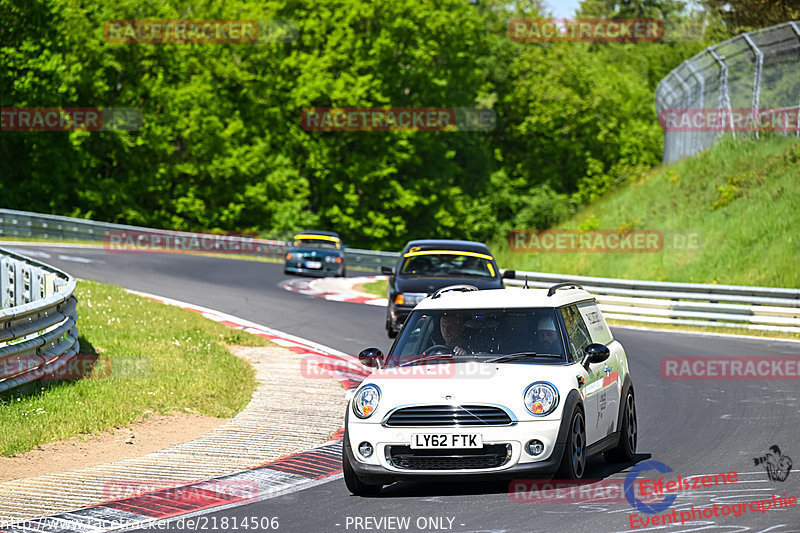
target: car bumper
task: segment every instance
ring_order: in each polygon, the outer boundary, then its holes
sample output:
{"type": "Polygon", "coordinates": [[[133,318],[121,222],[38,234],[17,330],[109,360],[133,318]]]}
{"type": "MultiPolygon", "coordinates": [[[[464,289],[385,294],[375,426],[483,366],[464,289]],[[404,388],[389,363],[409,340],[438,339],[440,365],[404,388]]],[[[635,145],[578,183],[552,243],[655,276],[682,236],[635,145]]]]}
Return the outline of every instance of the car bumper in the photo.
{"type": "Polygon", "coordinates": [[[557,470],[564,452],[565,444],[560,438],[561,420],[519,422],[511,426],[493,427],[457,427],[393,428],[374,423],[370,424],[355,422],[350,417],[343,449],[356,473],[364,482],[386,484],[401,480],[437,480],[444,481],[458,479],[510,479],[528,476],[552,476],[557,470]],[[439,434],[470,433],[481,433],[484,447],[476,450],[438,449],[434,452],[421,452],[407,449],[412,433],[435,433],[439,434]],[[474,457],[482,451],[501,450],[503,445],[510,451],[504,461],[492,467],[476,467],[474,457]],[[537,439],[544,443],[545,449],[540,456],[532,457],[524,451],[525,444],[532,439],[537,439]],[[360,443],[366,441],[373,445],[374,452],[370,458],[364,458],[356,451],[360,443]],[[397,457],[407,458],[417,454],[421,459],[422,467],[409,466],[409,461],[397,461],[397,457]],[[429,461],[429,453],[434,453],[449,465],[447,469],[435,468],[434,464],[442,464],[439,460],[429,461]]]}
{"type": "Polygon", "coordinates": [[[284,270],[289,273],[313,275],[316,276],[335,276],[341,273],[343,266],[342,264],[330,263],[326,264],[324,262],[322,268],[318,269],[312,269],[303,267],[296,264],[285,264],[284,270]]]}

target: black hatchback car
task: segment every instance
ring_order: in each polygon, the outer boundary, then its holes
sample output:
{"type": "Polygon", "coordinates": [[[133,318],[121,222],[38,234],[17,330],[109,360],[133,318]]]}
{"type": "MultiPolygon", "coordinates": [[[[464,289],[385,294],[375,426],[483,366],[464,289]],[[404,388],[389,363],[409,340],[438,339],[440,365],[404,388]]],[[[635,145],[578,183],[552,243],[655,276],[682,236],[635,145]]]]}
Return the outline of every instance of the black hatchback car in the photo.
{"type": "Polygon", "coordinates": [[[300,232],[293,236],[293,240],[288,243],[289,247],[286,254],[284,273],[309,274],[320,276],[346,276],[346,269],[343,251],[344,247],[338,234],[334,232],[311,230],[300,232]]]}
{"type": "Polygon", "coordinates": [[[385,326],[389,338],[394,338],[405,320],[416,304],[437,290],[450,285],[465,284],[472,285],[480,289],[503,289],[502,277],[495,261],[486,245],[478,242],[455,240],[413,240],[406,244],[395,267],[381,267],[381,272],[390,275],[388,286],[388,301],[385,326]]]}

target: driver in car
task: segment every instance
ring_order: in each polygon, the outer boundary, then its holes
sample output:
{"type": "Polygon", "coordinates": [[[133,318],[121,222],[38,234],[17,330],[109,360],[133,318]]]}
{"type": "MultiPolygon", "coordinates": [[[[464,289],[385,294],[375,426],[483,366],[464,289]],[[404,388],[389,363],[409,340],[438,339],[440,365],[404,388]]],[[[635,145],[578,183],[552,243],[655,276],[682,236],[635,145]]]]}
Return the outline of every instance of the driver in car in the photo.
{"type": "Polygon", "coordinates": [[[465,347],[467,342],[464,336],[465,317],[457,315],[443,315],[440,319],[440,331],[445,345],[452,349],[454,355],[459,356],[469,355],[472,352],[465,347]]]}
{"type": "Polygon", "coordinates": [[[562,353],[557,330],[552,317],[548,316],[539,320],[536,336],[537,340],[537,348],[535,351],[538,353],[547,353],[558,354],[562,353]]]}

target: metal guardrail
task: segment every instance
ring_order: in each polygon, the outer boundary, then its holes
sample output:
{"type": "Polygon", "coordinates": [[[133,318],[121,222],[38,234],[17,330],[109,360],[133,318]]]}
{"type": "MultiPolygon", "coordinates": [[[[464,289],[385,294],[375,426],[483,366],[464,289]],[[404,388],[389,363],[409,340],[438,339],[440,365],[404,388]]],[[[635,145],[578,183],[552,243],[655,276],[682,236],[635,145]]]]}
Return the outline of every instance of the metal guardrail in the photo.
{"type": "Polygon", "coordinates": [[[345,258],[348,265],[366,269],[378,269],[382,266],[395,266],[400,256],[399,252],[376,251],[350,248],[345,248],[345,258]]]}
{"type": "MultiPolygon", "coordinates": [[[[103,222],[52,215],[5,209],[0,209],[0,237],[86,240],[108,243],[107,233],[112,232],[117,236],[123,237],[147,234],[197,240],[214,238],[209,247],[203,247],[203,252],[212,252],[256,255],[264,257],[281,258],[285,255],[287,246],[285,241],[236,236],[174,231],[103,222]],[[230,251],[234,246],[246,247],[247,251],[230,251]]],[[[377,269],[383,265],[394,266],[400,253],[346,248],[344,252],[347,265],[354,268],[377,269]]]]}
{"type": "Polygon", "coordinates": [[[506,280],[506,286],[525,286],[525,278],[529,287],[546,288],[557,282],[569,281],[578,283],[595,296],[600,308],[607,318],[640,322],[768,330],[800,333],[800,289],[790,289],[708,284],[673,283],[580,276],[571,276],[547,273],[515,271],[515,277],[506,280]]]}
{"type": "MultiPolygon", "coordinates": [[[[800,21],[781,24],[740,35],[710,47],[682,63],[661,81],[656,90],[656,109],[660,118],[665,109],[716,109],[729,111],[724,126],[718,131],[665,131],[663,162],[668,163],[710,148],[718,137],[729,131],[736,137],[730,112],[734,109],[750,109],[755,119],[768,109],[785,111],[784,128],[776,128],[776,134],[800,136],[800,71],[798,63],[800,52],[800,21]]],[[[741,132],[737,135],[758,136],[758,131],[750,133],[741,132]]]]}
{"type": "Polygon", "coordinates": [[[0,393],[38,379],[49,374],[58,374],[79,352],[75,290],[76,282],[69,274],[8,250],[0,249],[0,393]]]}
{"type": "MultiPolygon", "coordinates": [[[[609,318],[642,322],[734,327],[754,329],[800,332],[800,289],[790,289],[725,285],[676,283],[616,279],[516,271],[516,279],[506,280],[507,285],[523,286],[522,276],[527,277],[531,287],[547,287],[559,281],[576,281],[596,296],[601,308],[609,318]]],[[[0,236],[53,238],[57,239],[72,238],[102,241],[107,231],[150,232],[202,238],[208,234],[175,232],[18,211],[0,209],[0,236]]],[[[394,266],[400,253],[347,248],[345,254],[348,267],[377,269],[381,266],[394,266]]],[[[264,244],[258,253],[272,257],[282,257],[285,252],[285,241],[258,240],[264,244]]]]}

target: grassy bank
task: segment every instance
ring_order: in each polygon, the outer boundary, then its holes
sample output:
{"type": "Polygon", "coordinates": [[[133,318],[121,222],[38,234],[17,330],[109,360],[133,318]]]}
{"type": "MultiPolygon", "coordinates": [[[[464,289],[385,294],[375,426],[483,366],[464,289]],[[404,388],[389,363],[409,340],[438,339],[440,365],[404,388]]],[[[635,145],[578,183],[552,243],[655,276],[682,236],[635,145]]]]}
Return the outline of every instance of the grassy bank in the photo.
{"type": "Polygon", "coordinates": [[[81,354],[96,354],[110,360],[111,373],[103,372],[104,365],[95,364],[94,374],[83,379],[61,382],[40,382],[19,392],[12,391],[0,398],[0,455],[10,456],[30,450],[41,444],[87,433],[95,433],[145,417],[149,413],[189,412],[216,417],[231,417],[246,406],[255,388],[254,372],[249,365],[229,352],[225,345],[269,345],[265,339],[215,323],[195,313],[130,294],[118,287],[82,280],[77,289],[81,354]]]}
{"type": "Polygon", "coordinates": [[[800,161],[800,140],[793,138],[774,138],[760,141],[721,142],[712,149],[677,163],[660,167],[587,207],[559,227],[563,229],[602,230],[646,229],[664,232],[699,232],[703,242],[698,251],[663,251],[656,253],[517,253],[511,251],[505,235],[490,245],[501,268],[632,279],[787,287],[800,287],[800,271],[797,267],[798,247],[800,243],[800,183],[797,178],[800,161]]]}
{"type": "Polygon", "coordinates": [[[387,295],[388,280],[379,280],[361,284],[357,284],[354,288],[360,291],[375,295],[376,297],[385,298],[387,295]]]}

